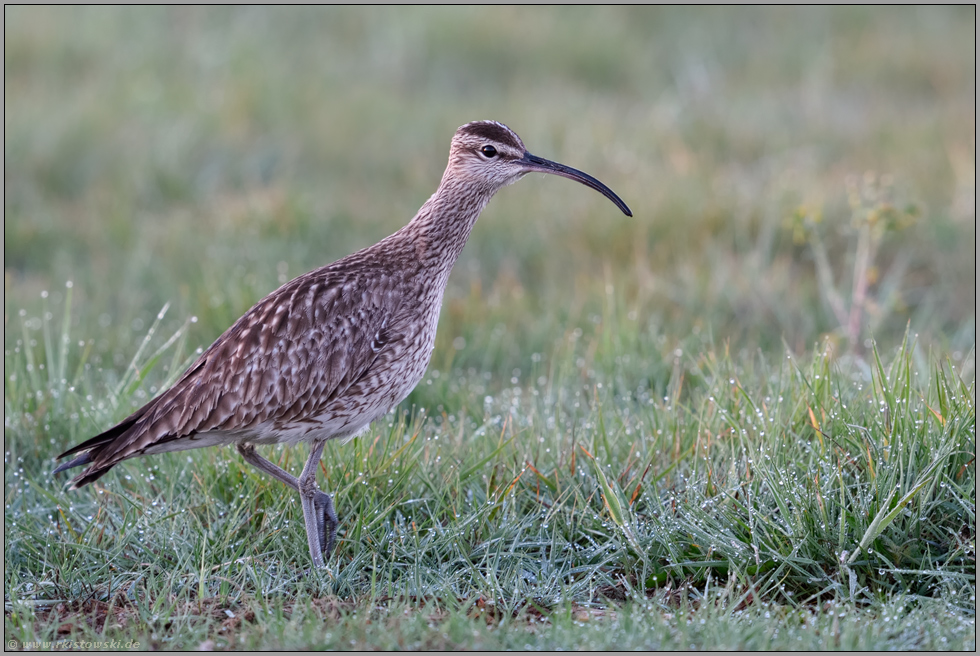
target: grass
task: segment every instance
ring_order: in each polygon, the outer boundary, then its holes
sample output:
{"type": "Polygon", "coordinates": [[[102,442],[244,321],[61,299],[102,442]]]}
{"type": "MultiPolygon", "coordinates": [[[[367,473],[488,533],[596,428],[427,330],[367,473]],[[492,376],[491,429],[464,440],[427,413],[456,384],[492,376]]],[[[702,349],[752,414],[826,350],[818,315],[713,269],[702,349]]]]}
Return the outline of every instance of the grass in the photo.
{"type": "MultiPolygon", "coordinates": [[[[5,642],[22,648],[67,646],[62,641],[148,648],[711,649],[973,649],[975,645],[975,116],[974,8],[746,10],[455,9],[451,10],[5,9],[5,468],[4,559],[5,642]],[[636,218],[617,217],[602,199],[550,179],[525,180],[492,201],[452,275],[430,371],[406,402],[349,445],[327,445],[320,481],[337,499],[342,538],[326,572],[310,573],[298,500],[223,448],[130,460],[84,491],[66,492],[49,476],[54,455],[125,416],[171,382],[196,353],[277,283],[378,240],[404,223],[435,187],[454,127],[487,116],[507,121],[536,153],[584,169],[606,182],[632,206],[636,218]]],[[[300,448],[263,452],[296,473],[306,455],[300,448]]]]}

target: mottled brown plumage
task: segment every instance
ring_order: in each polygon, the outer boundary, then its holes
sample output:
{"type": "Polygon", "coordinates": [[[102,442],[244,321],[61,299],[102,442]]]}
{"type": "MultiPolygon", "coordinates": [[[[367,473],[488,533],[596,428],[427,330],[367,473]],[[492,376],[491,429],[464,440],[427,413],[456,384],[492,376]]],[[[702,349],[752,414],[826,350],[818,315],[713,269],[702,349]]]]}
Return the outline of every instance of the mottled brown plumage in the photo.
{"type": "Polygon", "coordinates": [[[88,465],[71,483],[73,489],[96,480],[121,461],[135,456],[234,443],[245,460],[300,492],[313,565],[322,566],[332,547],[337,524],[331,497],[317,489],[315,475],[325,440],[354,437],[406,397],[424,375],[433,347],[442,298],[450,273],[482,209],[497,190],[534,170],[569,177],[603,193],[630,217],[630,210],[612,191],[588,175],[527,153],[520,138],[506,126],[492,121],[479,121],[459,127],[452,141],[449,162],[439,187],[406,227],[370,247],[292,280],[264,298],[219,337],[174,385],[114,427],[64,452],[60,457],[80,454],[54,471],[88,465]],[[311,442],[311,454],[299,479],[256,454],[254,445],[311,442]]]}

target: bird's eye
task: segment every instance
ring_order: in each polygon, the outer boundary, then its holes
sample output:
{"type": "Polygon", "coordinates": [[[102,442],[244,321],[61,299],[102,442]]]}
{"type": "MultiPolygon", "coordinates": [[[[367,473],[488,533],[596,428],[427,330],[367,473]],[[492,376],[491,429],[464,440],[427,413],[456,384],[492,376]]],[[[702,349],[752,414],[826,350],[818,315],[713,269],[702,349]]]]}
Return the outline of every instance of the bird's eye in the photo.
{"type": "Polygon", "coordinates": [[[487,146],[482,147],[481,151],[484,156],[488,158],[492,158],[497,155],[497,151],[494,147],[490,145],[485,145],[487,146]]]}

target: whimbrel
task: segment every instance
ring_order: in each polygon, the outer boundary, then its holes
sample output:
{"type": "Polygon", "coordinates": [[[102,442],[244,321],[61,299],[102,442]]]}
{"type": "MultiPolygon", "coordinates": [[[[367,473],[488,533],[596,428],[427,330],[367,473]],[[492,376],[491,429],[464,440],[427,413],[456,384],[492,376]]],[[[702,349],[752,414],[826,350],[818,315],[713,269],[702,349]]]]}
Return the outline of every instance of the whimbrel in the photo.
{"type": "Polygon", "coordinates": [[[76,455],[53,472],[86,466],[71,482],[71,490],[93,482],[122,460],[138,456],[234,443],[244,460],[299,492],[311,558],[321,568],[333,548],[338,522],[332,498],[317,487],[316,471],[326,440],[356,436],[406,397],[423,376],[431,356],[443,296],[450,272],[482,211],[496,191],[535,171],[573,179],[603,194],[628,216],[633,216],[625,203],[605,185],[583,172],[530,154],[514,131],[495,121],[476,121],[459,127],[452,140],[448,165],[438,188],[406,226],[374,245],[290,281],[261,300],[224,333],[195,362],[173,386],[110,429],[62,453],[59,458],[76,455]],[[298,479],[258,454],[255,445],[311,443],[310,455],[298,479]]]}

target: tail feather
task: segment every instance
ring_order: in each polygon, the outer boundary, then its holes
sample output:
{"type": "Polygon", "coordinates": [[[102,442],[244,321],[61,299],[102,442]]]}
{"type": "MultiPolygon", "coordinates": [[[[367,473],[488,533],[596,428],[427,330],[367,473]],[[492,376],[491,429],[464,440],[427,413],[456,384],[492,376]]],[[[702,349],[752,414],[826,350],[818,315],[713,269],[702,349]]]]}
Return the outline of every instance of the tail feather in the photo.
{"type": "MultiPolygon", "coordinates": [[[[106,467],[102,467],[97,469],[84,471],[72,480],[69,489],[73,490],[83,486],[96,480],[106,473],[113,465],[106,467]]],[[[53,475],[72,468],[90,464],[94,460],[92,452],[86,452],[79,455],[70,461],[62,464],[51,473],[53,475]]]]}
{"type": "MultiPolygon", "coordinates": [[[[131,428],[143,415],[145,408],[141,409],[118,424],[107,430],[69,449],[57,456],[57,460],[81,452],[87,452],[111,442],[131,428]]],[[[77,465],[64,465],[58,468],[58,472],[77,465]]]]}
{"type": "Polygon", "coordinates": [[[93,482],[101,477],[111,469],[116,463],[114,463],[108,466],[93,470],[85,470],[70,482],[69,490],[74,490],[93,482]]]}
{"type": "Polygon", "coordinates": [[[90,452],[85,452],[71,460],[58,466],[52,473],[52,475],[57,474],[70,469],[90,463],[93,459],[90,452]]]}
{"type": "MultiPolygon", "coordinates": [[[[100,452],[133,427],[142,418],[150,404],[142,408],[111,428],[61,453],[56,459],[60,459],[77,454],[75,458],[58,466],[52,473],[52,475],[77,467],[90,464],[97,460],[100,452]]],[[[71,481],[70,489],[76,489],[96,480],[109,470],[115,463],[108,466],[84,471],[71,481]]]]}

